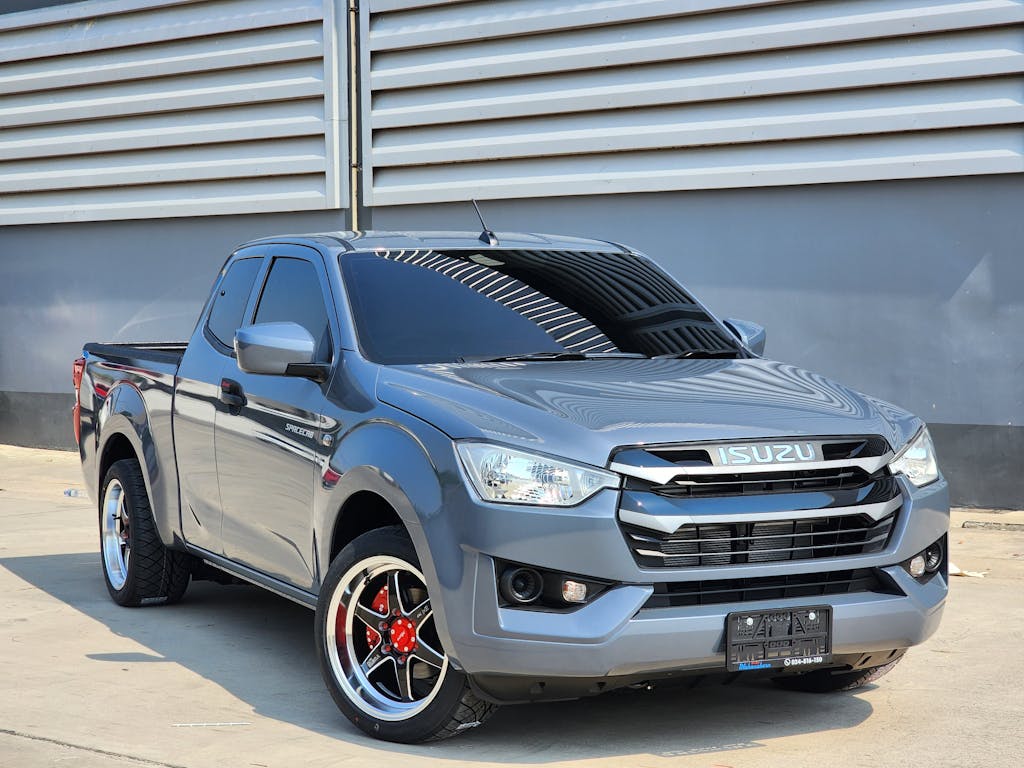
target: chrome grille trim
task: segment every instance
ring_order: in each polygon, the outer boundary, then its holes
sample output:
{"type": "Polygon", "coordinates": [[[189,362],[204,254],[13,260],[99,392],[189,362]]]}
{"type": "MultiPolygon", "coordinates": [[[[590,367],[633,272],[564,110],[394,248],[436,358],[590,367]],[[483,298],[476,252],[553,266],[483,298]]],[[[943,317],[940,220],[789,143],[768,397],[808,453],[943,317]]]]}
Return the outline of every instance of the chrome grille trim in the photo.
{"type": "Polygon", "coordinates": [[[660,460],[643,450],[629,450],[619,453],[609,467],[612,471],[660,485],[666,485],[679,478],[690,476],[732,475],[792,470],[839,469],[857,467],[871,475],[888,465],[895,456],[891,450],[880,456],[860,458],[848,458],[835,460],[806,462],[716,466],[697,466],[693,467],[681,466],[660,460]],[[644,462],[644,464],[632,463],[630,459],[644,462]]]}
{"type": "Polygon", "coordinates": [[[669,534],[686,525],[723,524],[782,521],[837,517],[852,515],[866,515],[877,522],[898,510],[903,503],[902,496],[896,496],[888,501],[840,507],[829,507],[818,509],[757,513],[748,512],[727,514],[675,515],[651,515],[623,509],[619,510],[619,521],[632,525],[669,534]]]}

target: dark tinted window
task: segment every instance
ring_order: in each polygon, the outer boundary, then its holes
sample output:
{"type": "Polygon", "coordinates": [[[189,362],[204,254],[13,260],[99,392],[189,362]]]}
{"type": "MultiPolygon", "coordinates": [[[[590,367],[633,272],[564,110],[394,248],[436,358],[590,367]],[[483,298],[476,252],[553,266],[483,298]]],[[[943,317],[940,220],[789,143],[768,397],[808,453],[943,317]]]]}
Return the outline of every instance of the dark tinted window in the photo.
{"type": "Polygon", "coordinates": [[[421,250],[342,255],[341,262],[362,350],[371,360],[388,364],[447,362],[541,352],[672,354],[695,352],[736,353],[737,345],[681,287],[648,260],[630,254],[515,251],[489,251],[483,254],[421,250]]]}
{"type": "Polygon", "coordinates": [[[208,322],[208,329],[221,343],[229,347],[233,347],[235,331],[242,325],[244,309],[247,303],[256,277],[262,262],[262,258],[251,258],[235,261],[230,267],[219,287],[212,306],[208,322]]]}
{"type": "Polygon", "coordinates": [[[328,319],[320,282],[315,268],[312,263],[301,259],[287,258],[276,258],[273,263],[259,302],[254,322],[259,323],[291,321],[300,325],[310,332],[317,346],[317,360],[328,363],[332,358],[328,319]]]}

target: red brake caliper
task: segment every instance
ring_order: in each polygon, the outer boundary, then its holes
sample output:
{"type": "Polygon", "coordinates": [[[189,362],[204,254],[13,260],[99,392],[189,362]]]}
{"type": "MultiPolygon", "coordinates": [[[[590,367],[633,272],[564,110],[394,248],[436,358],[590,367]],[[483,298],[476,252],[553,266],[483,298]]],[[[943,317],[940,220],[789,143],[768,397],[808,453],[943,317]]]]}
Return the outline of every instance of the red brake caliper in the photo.
{"type": "MultiPolygon", "coordinates": [[[[416,623],[405,617],[400,616],[390,621],[389,634],[390,648],[386,645],[384,649],[386,653],[392,649],[398,653],[403,654],[402,662],[404,663],[404,655],[414,651],[417,647],[416,623]]],[[[390,616],[389,607],[389,594],[387,584],[380,589],[371,605],[374,611],[390,616]]],[[[373,649],[381,640],[381,634],[373,628],[367,626],[366,635],[368,647],[373,649]]]]}
{"type": "MultiPolygon", "coordinates": [[[[380,590],[375,597],[372,606],[373,610],[377,612],[385,615],[389,613],[388,587],[385,585],[380,590]]],[[[372,649],[380,642],[381,636],[375,629],[368,626],[366,630],[366,636],[368,647],[372,649]]]]}

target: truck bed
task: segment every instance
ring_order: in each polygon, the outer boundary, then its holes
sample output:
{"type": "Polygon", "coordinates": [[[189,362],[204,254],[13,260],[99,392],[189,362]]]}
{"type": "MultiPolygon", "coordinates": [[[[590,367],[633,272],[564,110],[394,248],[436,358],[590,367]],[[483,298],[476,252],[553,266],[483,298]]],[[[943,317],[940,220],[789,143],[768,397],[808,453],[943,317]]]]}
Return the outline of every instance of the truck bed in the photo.
{"type": "Polygon", "coordinates": [[[173,540],[173,521],[178,515],[178,491],[176,475],[173,471],[163,472],[160,467],[174,467],[174,451],[171,419],[175,384],[179,367],[187,347],[187,342],[159,342],[117,343],[89,343],[84,346],[84,365],[79,391],[78,421],[80,430],[79,448],[91,498],[97,499],[105,470],[100,439],[102,432],[120,433],[128,439],[151,481],[149,490],[158,528],[167,543],[173,540]]]}
{"type": "Polygon", "coordinates": [[[187,346],[187,342],[134,342],[130,343],[116,342],[103,342],[89,343],[84,346],[84,351],[91,356],[99,356],[106,359],[121,362],[150,362],[177,366],[181,361],[187,346]]]}

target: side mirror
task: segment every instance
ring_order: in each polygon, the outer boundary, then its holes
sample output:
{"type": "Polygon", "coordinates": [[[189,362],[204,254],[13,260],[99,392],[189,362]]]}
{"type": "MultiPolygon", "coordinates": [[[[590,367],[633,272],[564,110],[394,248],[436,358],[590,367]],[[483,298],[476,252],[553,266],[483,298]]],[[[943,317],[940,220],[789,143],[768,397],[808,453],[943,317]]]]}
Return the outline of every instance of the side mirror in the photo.
{"type": "Polygon", "coordinates": [[[733,333],[741,343],[757,356],[763,356],[766,340],[766,331],[764,327],[754,322],[730,318],[725,320],[725,324],[733,333]]]}
{"type": "Polygon", "coordinates": [[[302,376],[319,380],[326,378],[328,366],[315,364],[315,341],[306,329],[293,322],[259,323],[238,329],[235,334],[234,343],[238,367],[248,373],[258,374],[302,376]]]}

